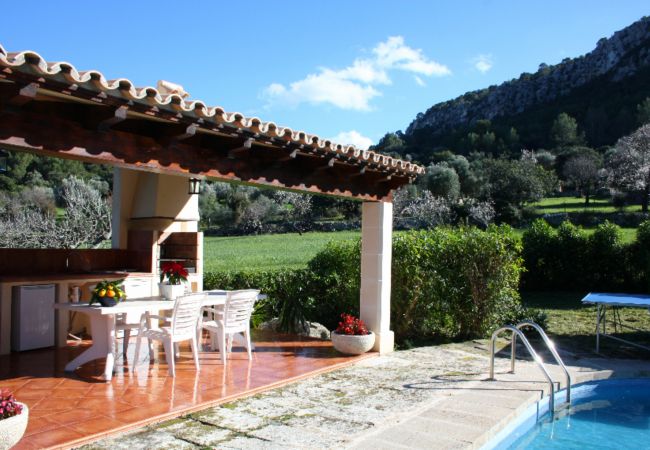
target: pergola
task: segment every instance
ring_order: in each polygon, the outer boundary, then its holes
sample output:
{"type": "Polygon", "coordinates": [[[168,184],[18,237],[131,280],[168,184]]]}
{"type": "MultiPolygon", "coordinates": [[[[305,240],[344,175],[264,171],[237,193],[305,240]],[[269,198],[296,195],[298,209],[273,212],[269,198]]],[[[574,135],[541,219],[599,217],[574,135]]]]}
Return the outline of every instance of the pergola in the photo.
{"type": "Polygon", "coordinates": [[[136,88],[128,79],[108,80],[98,71],[78,71],[70,63],[48,62],[35,52],[8,53],[0,45],[0,146],[7,149],[114,166],[113,221],[113,248],[126,248],[128,229],[154,227],[163,230],[197,231],[198,225],[198,198],[187,193],[187,178],[209,179],[363,200],[360,310],[362,318],[377,335],[375,350],[386,352],[393,349],[393,336],[390,330],[390,298],[392,215],[391,191],[413,181],[425,169],[412,163],[373,152],[336,144],[318,137],[207,105],[200,101],[189,100],[180,86],[160,81],[157,87],[136,88]]]}

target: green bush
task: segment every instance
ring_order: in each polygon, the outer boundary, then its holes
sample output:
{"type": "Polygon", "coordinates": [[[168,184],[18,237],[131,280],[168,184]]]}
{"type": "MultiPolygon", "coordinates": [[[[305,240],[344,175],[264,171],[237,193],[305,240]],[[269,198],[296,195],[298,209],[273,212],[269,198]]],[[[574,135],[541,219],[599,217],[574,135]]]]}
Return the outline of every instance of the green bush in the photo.
{"type": "Polygon", "coordinates": [[[634,247],[634,252],[633,263],[639,268],[639,284],[646,292],[650,292],[650,220],[647,220],[640,224],[637,230],[637,238],[634,247]]]}
{"type": "MultiPolygon", "coordinates": [[[[399,233],[394,237],[393,246],[392,307],[391,327],[395,332],[397,342],[434,338],[461,339],[486,336],[494,327],[528,318],[537,319],[520,305],[517,289],[522,268],[521,244],[508,226],[496,227],[492,226],[486,232],[473,227],[453,228],[440,228],[428,231],[399,233]]],[[[305,319],[322,323],[330,329],[335,328],[342,312],[359,314],[360,266],[360,241],[330,243],[313,258],[304,270],[249,273],[205,273],[204,280],[205,289],[237,289],[253,287],[261,289],[269,297],[257,307],[256,321],[267,320],[272,317],[280,317],[282,328],[290,332],[301,321],[305,319]]]]}
{"type": "Polygon", "coordinates": [[[650,225],[642,225],[639,230],[639,237],[635,244],[623,244],[620,226],[607,222],[599,225],[590,237],[583,230],[567,221],[562,223],[557,230],[540,218],[525,232],[522,239],[524,263],[526,271],[523,277],[523,288],[530,290],[582,290],[638,291],[647,286],[650,250],[646,250],[650,242],[650,225]],[[648,239],[647,245],[642,243],[643,239],[648,239]]]}
{"type": "Polygon", "coordinates": [[[605,222],[597,227],[595,231],[589,238],[589,243],[587,253],[588,255],[585,266],[589,273],[589,278],[591,281],[591,289],[604,290],[622,289],[632,274],[628,273],[630,251],[629,246],[625,246],[622,241],[622,232],[619,226],[609,222],[605,222]]]}
{"type": "Polygon", "coordinates": [[[463,339],[485,336],[490,330],[506,321],[508,312],[519,303],[518,285],[522,266],[520,255],[521,245],[509,226],[496,227],[492,226],[486,232],[473,227],[444,228],[400,234],[393,241],[392,328],[398,340],[437,337],[463,339]]]}

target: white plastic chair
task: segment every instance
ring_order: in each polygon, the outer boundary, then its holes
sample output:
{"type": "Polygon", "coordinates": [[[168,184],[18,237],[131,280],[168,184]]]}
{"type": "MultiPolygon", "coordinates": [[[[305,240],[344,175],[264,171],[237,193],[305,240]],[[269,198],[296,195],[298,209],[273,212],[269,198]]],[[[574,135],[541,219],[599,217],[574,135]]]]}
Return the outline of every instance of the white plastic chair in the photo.
{"type": "Polygon", "coordinates": [[[124,313],[115,315],[115,351],[117,355],[119,335],[118,331],[122,331],[122,336],[123,356],[126,357],[129,344],[130,334],[131,336],[131,330],[138,330],[140,326],[140,322],[132,322],[131,320],[130,313],[124,313]]]}
{"type": "Polygon", "coordinates": [[[252,359],[252,347],[250,337],[250,320],[253,310],[255,302],[260,291],[258,290],[240,290],[226,292],[226,301],[223,308],[216,308],[206,307],[203,309],[212,315],[212,320],[203,321],[202,317],[198,327],[197,335],[200,336],[202,329],[209,330],[212,346],[217,342],[221,356],[222,364],[226,365],[227,353],[231,351],[233,335],[237,333],[242,333],[249,360],[252,359]]]}
{"type": "Polygon", "coordinates": [[[194,294],[176,298],[172,318],[146,313],[142,315],[136,346],[132,371],[138,362],[142,338],[148,339],[150,359],[153,359],[153,351],[152,340],[160,340],[163,344],[170,375],[175,377],[175,344],[184,341],[190,340],[196,371],[200,370],[199,359],[199,348],[196,331],[205,294],[194,294]],[[151,329],[150,322],[151,318],[163,320],[170,325],[160,327],[160,329],[151,329]]]}

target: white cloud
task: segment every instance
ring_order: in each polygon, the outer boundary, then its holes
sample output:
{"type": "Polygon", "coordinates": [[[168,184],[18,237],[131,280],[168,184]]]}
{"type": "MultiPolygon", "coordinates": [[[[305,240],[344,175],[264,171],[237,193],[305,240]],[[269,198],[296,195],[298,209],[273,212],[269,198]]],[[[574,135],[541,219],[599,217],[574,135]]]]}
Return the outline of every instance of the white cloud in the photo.
{"type": "Polygon", "coordinates": [[[302,103],[317,104],[330,104],[342,109],[366,111],[372,109],[370,101],[381,94],[376,86],[392,84],[388,72],[398,70],[413,73],[419,86],[425,84],[420,76],[444,76],[452,74],[447,66],[427,58],[420,49],[414,49],[406,45],[402,36],[393,36],[378,44],[372,51],[372,58],[356,58],[351,65],[339,70],[324,67],[300,80],[293,82],[288,85],[274,83],[263,89],[262,96],[269,104],[282,104],[295,107],[302,103]]]}
{"type": "Polygon", "coordinates": [[[281,84],[275,83],[268,86],[264,91],[264,95],[270,102],[279,102],[294,107],[303,102],[313,104],[329,103],[342,109],[363,110],[370,110],[369,100],[381,94],[371,86],[359,84],[342,77],[338,73],[328,69],[321,69],[320,73],[308,75],[305,79],[291,83],[288,88],[281,84]]]}
{"type": "Polygon", "coordinates": [[[421,49],[414,49],[404,44],[404,38],[401,36],[391,36],[387,41],[380,43],[372,50],[376,57],[376,62],[380,67],[384,67],[390,69],[400,69],[428,76],[443,76],[452,74],[450,69],[446,66],[431,60],[424,56],[421,49]]]}
{"type": "Polygon", "coordinates": [[[482,73],[486,73],[492,68],[494,64],[493,59],[491,54],[482,54],[472,58],[471,62],[474,66],[475,69],[482,73]]]}
{"type": "Polygon", "coordinates": [[[369,146],[373,145],[373,141],[369,138],[364,136],[355,130],[350,130],[352,131],[341,132],[335,136],[329,139],[331,141],[335,143],[346,145],[353,145],[360,149],[366,150],[369,146]]]}
{"type": "Polygon", "coordinates": [[[426,86],[426,83],[419,76],[415,75],[414,78],[415,81],[419,86],[424,87],[426,86]]]}

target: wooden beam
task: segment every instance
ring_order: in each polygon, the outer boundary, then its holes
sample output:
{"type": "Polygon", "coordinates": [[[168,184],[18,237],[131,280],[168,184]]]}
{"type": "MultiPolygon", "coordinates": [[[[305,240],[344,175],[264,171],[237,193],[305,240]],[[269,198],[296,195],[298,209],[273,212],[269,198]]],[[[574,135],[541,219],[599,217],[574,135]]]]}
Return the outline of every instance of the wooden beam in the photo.
{"type": "Polygon", "coordinates": [[[240,156],[241,155],[249,152],[252,146],[252,144],[254,140],[253,138],[249,138],[244,141],[244,142],[242,146],[232,149],[231,148],[228,152],[228,158],[230,159],[234,159],[240,156]]]}
{"type": "Polygon", "coordinates": [[[177,142],[180,141],[185,140],[192,137],[196,135],[197,130],[200,126],[197,124],[191,124],[186,128],[185,132],[179,135],[172,138],[172,140],[177,142]]]}
{"type": "Polygon", "coordinates": [[[113,117],[103,120],[98,126],[98,131],[103,132],[107,132],[110,128],[118,123],[122,122],[127,119],[128,107],[122,106],[116,109],[115,109],[113,117]]]}
{"type": "Polygon", "coordinates": [[[21,106],[31,101],[35,98],[39,88],[39,83],[29,83],[29,84],[21,88],[18,95],[12,98],[9,103],[14,106],[21,106]]]}
{"type": "Polygon", "coordinates": [[[101,134],[96,127],[88,128],[80,122],[68,118],[67,114],[83,114],[76,110],[62,114],[61,110],[53,107],[48,113],[23,108],[18,114],[0,113],[0,144],[12,150],[23,151],[54,157],[78,160],[91,163],[107,164],[130,169],[184,176],[192,174],[212,179],[273,187],[303,192],[350,198],[367,201],[380,201],[390,193],[390,185],[350,179],[349,175],[352,168],[344,164],[337,165],[330,159],[327,164],[328,170],[316,172],[320,159],[312,157],[293,158],[291,167],[273,167],[273,163],[280,149],[251,154],[248,158],[228,159],[217,143],[201,142],[204,146],[182,142],[166,145],[154,136],[148,136],[122,130],[111,129],[101,134]]]}

